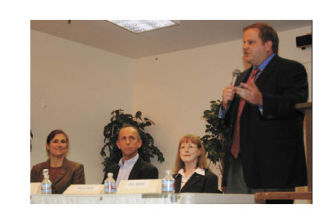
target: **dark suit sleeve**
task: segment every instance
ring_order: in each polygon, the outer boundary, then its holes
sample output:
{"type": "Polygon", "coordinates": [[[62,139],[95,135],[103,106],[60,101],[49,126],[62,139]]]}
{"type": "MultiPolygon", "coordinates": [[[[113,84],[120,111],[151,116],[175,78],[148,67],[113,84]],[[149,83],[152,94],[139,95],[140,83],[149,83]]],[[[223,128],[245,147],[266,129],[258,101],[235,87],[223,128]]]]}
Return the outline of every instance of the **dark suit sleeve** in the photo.
{"type": "Polygon", "coordinates": [[[85,180],[84,167],[81,163],[79,166],[75,168],[73,179],[73,184],[85,184],[85,180]]]}
{"type": "Polygon", "coordinates": [[[203,192],[208,193],[220,193],[222,192],[218,190],[218,177],[214,174],[208,171],[205,177],[206,179],[206,183],[205,181],[203,192]]]}
{"type": "Polygon", "coordinates": [[[158,169],[155,167],[153,167],[152,171],[153,169],[152,174],[153,174],[152,177],[154,179],[158,179],[158,169]]]}
{"type": "Polygon", "coordinates": [[[130,175],[129,174],[129,179],[157,179],[158,177],[158,169],[150,163],[146,162],[140,157],[139,158],[132,169],[130,175]]]}
{"type": "Polygon", "coordinates": [[[300,103],[306,102],[308,97],[308,87],[307,76],[306,71],[303,65],[297,62],[286,60],[284,60],[281,65],[276,68],[277,78],[275,82],[273,82],[275,85],[276,91],[270,91],[270,89],[262,90],[261,92],[263,96],[263,117],[266,119],[289,118],[296,115],[295,104],[300,103]]]}
{"type": "Polygon", "coordinates": [[[158,179],[158,169],[152,165],[149,164],[147,168],[144,171],[145,180],[146,179],[158,179]]]}
{"type": "Polygon", "coordinates": [[[181,186],[181,180],[182,176],[179,174],[174,174],[173,176],[175,180],[175,185],[174,183],[175,187],[175,192],[178,193],[180,192],[181,186]]]}

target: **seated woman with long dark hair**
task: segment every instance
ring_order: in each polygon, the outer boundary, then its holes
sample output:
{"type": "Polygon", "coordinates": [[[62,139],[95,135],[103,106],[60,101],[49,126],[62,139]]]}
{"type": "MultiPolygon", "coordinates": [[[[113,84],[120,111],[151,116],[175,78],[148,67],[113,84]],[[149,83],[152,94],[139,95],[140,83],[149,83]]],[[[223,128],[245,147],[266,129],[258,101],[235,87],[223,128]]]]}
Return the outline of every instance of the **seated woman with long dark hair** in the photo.
{"type": "Polygon", "coordinates": [[[60,194],[64,192],[71,184],[85,184],[84,166],[81,164],[76,162],[70,161],[65,157],[69,149],[69,139],[67,135],[64,131],[58,129],[53,131],[48,135],[46,144],[46,148],[47,154],[49,158],[47,161],[40,163],[34,166],[31,171],[31,182],[42,182],[43,178],[43,169],[49,169],[49,178],[52,183],[52,193],[60,194]]]}

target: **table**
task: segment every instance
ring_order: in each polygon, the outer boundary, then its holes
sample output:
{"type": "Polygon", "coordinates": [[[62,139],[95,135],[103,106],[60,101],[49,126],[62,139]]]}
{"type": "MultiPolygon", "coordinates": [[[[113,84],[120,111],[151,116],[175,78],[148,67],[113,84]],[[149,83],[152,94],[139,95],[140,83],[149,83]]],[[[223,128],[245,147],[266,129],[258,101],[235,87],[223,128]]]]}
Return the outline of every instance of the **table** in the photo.
{"type": "Polygon", "coordinates": [[[59,194],[45,195],[39,194],[31,195],[30,200],[30,204],[255,204],[255,199],[254,194],[225,194],[203,193],[178,193],[173,195],[157,194],[118,194],[88,195],[63,195],[59,194]]]}

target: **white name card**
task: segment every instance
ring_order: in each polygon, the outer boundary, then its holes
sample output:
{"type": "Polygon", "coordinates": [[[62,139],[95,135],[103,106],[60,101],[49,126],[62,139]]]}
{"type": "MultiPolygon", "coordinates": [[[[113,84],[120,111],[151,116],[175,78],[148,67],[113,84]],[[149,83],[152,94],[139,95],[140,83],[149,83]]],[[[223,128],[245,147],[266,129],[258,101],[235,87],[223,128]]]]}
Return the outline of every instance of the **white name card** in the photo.
{"type": "Polygon", "coordinates": [[[36,194],[41,194],[41,183],[39,182],[33,182],[35,183],[31,183],[30,186],[30,193],[31,195],[36,194]]]}
{"type": "Polygon", "coordinates": [[[87,184],[71,184],[63,193],[63,194],[74,195],[90,195],[99,194],[103,194],[104,189],[104,185],[100,184],[91,185],[87,184]]]}
{"type": "Polygon", "coordinates": [[[160,179],[149,179],[147,180],[121,180],[119,186],[117,190],[117,194],[161,194],[162,190],[162,183],[160,179]]]}

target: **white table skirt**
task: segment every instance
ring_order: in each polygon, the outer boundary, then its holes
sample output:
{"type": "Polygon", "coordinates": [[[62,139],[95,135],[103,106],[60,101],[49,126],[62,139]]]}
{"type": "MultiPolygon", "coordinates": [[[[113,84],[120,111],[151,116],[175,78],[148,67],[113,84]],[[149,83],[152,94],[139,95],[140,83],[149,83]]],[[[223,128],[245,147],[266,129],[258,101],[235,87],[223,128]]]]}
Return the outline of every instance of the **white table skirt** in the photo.
{"type": "Polygon", "coordinates": [[[131,194],[123,195],[114,194],[110,195],[106,194],[100,195],[60,195],[56,194],[50,195],[40,195],[42,194],[31,195],[31,204],[251,204],[255,203],[254,195],[250,194],[224,194],[202,193],[179,193],[172,195],[167,195],[157,194],[153,195],[131,194]]]}

